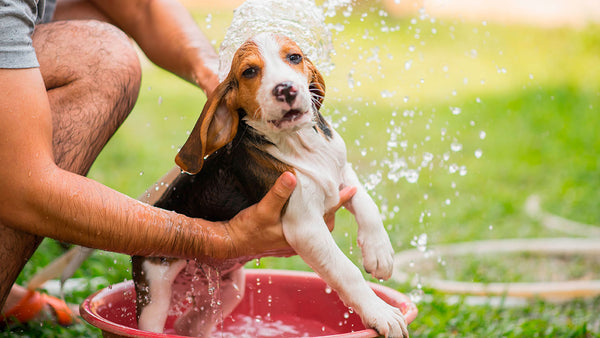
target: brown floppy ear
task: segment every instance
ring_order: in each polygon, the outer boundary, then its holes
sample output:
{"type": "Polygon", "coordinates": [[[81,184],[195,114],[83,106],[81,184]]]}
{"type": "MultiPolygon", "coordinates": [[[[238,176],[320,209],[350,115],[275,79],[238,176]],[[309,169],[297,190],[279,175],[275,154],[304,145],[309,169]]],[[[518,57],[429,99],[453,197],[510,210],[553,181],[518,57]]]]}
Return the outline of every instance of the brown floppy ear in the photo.
{"type": "Polygon", "coordinates": [[[316,109],[319,111],[325,96],[325,83],[323,78],[321,74],[317,69],[315,65],[307,58],[305,58],[309,71],[309,90],[313,100],[312,100],[315,105],[316,109]]]}
{"type": "Polygon", "coordinates": [[[227,80],[219,85],[208,99],[199,118],[194,127],[189,137],[177,155],[175,159],[176,164],[183,170],[191,174],[197,174],[203,166],[204,158],[232,141],[236,134],[238,126],[239,118],[237,111],[229,111],[227,103],[227,99],[232,93],[232,89],[227,80]]]}

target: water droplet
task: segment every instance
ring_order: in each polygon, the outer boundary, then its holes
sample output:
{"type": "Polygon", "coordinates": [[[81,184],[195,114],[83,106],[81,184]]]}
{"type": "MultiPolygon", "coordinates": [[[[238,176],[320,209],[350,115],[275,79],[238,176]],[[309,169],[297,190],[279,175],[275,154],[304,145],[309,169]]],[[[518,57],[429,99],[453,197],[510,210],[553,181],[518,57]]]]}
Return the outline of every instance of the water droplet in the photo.
{"type": "Polygon", "coordinates": [[[377,173],[369,175],[364,185],[366,190],[372,190],[380,183],[382,179],[382,175],[381,172],[377,172],[377,173]]]}
{"type": "Polygon", "coordinates": [[[354,88],[355,83],[352,73],[349,73],[347,79],[348,83],[348,87],[352,89],[353,88],[354,88]]]}
{"type": "Polygon", "coordinates": [[[482,140],[486,138],[486,132],[484,131],[480,131],[479,136],[481,140],[482,138],[482,140]]]}
{"type": "Polygon", "coordinates": [[[159,96],[158,99],[158,104],[161,105],[163,101],[163,100],[162,96],[159,96]]]}
{"type": "Polygon", "coordinates": [[[423,299],[424,293],[422,289],[414,289],[410,291],[409,296],[409,297],[413,303],[418,303],[423,299]]]}
{"type": "Polygon", "coordinates": [[[456,141],[454,141],[451,145],[451,150],[455,152],[458,152],[462,150],[463,146],[462,144],[456,141]]]}
{"type": "Polygon", "coordinates": [[[326,286],[325,291],[326,294],[331,294],[332,290],[333,289],[329,286],[326,286]]]}
{"type": "Polygon", "coordinates": [[[457,107],[450,107],[450,109],[453,115],[457,115],[461,114],[461,108],[457,107]]]}
{"type": "Polygon", "coordinates": [[[481,158],[482,154],[482,150],[480,149],[475,150],[475,154],[474,152],[476,158],[479,158],[477,159],[481,158]]]}
{"type": "Polygon", "coordinates": [[[205,19],[206,24],[206,28],[209,29],[213,26],[211,25],[212,19],[212,15],[210,14],[209,13],[205,19]]]}
{"type": "Polygon", "coordinates": [[[425,252],[427,248],[427,233],[423,233],[418,236],[419,237],[415,236],[414,235],[413,240],[411,240],[410,244],[415,247],[421,252],[425,252]]]}
{"type": "Polygon", "coordinates": [[[411,68],[413,61],[411,60],[409,60],[405,62],[404,66],[405,70],[409,70],[411,68]]]}
{"type": "Polygon", "coordinates": [[[415,170],[410,169],[405,171],[405,179],[406,179],[408,183],[415,183],[417,182],[419,177],[419,173],[415,170]]]}
{"type": "Polygon", "coordinates": [[[389,91],[387,90],[383,90],[382,92],[381,90],[381,97],[384,98],[390,98],[394,95],[389,91]]]}

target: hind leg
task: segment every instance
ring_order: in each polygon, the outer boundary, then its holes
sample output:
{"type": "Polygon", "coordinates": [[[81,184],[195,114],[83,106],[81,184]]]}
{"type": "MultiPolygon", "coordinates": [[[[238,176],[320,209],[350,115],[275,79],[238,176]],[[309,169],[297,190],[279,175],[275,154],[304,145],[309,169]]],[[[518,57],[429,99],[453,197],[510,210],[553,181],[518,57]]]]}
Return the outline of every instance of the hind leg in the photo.
{"type": "Polygon", "coordinates": [[[194,306],[176,320],[174,327],[177,334],[181,335],[201,337],[209,336],[212,330],[225,318],[230,315],[240,302],[244,295],[245,285],[244,273],[242,268],[238,268],[222,276],[217,283],[208,283],[205,290],[197,294],[194,298],[194,306]],[[213,291],[210,290],[211,286],[215,288],[213,291]]]}

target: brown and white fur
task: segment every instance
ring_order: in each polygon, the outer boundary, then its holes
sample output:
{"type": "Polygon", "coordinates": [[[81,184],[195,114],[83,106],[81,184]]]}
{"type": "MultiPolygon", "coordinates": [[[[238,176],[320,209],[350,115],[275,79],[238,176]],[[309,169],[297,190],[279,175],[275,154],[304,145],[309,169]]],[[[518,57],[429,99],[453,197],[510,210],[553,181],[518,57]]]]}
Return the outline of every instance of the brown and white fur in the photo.
{"type": "MultiPolygon", "coordinates": [[[[389,337],[409,336],[401,311],[384,302],[368,287],[359,270],[336,245],[323,219],[324,213],[339,202],[339,189],[345,186],[356,186],[359,190],[345,206],[354,214],[358,225],[358,243],[362,251],[364,269],[378,279],[388,279],[392,272],[393,250],[376,205],[361,185],[350,164],[346,163],[346,149],[342,138],[323,118],[319,111],[325,94],[325,86],[322,76],[292,40],[284,36],[263,33],[245,42],[235,54],[229,74],[209,98],[200,117],[189,138],[177,156],[176,162],[186,173],[179,173],[155,205],[192,216],[215,220],[229,219],[242,209],[259,201],[281,173],[287,170],[295,173],[298,183],[282,216],[284,235],[291,246],[339,295],[346,305],[353,308],[366,325],[389,337]]],[[[138,301],[139,328],[162,333],[168,311],[174,311],[175,302],[193,298],[195,302],[174,324],[178,334],[201,335],[209,331],[215,319],[209,306],[212,296],[206,294],[206,279],[195,276],[209,269],[205,263],[164,258],[133,257],[133,269],[138,301]],[[189,287],[195,281],[201,285],[189,287]]],[[[219,283],[223,317],[234,309],[243,291],[243,275],[241,271],[242,260],[222,263],[219,283]]]]}

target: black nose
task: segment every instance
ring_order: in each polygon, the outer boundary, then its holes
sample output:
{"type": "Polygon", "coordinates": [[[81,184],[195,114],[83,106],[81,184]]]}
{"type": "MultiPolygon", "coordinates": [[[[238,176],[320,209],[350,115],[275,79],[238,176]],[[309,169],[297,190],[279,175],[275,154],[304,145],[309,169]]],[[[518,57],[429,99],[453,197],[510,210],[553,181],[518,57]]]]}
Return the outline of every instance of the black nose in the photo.
{"type": "Polygon", "coordinates": [[[284,101],[290,104],[293,102],[297,95],[298,91],[296,87],[293,82],[288,81],[284,82],[278,84],[273,88],[272,93],[275,97],[277,101],[284,102],[284,101]]]}

